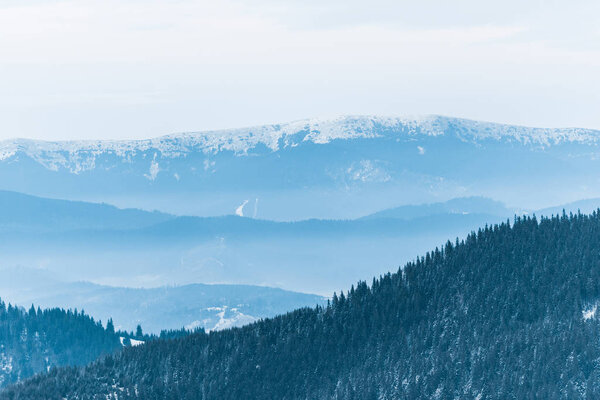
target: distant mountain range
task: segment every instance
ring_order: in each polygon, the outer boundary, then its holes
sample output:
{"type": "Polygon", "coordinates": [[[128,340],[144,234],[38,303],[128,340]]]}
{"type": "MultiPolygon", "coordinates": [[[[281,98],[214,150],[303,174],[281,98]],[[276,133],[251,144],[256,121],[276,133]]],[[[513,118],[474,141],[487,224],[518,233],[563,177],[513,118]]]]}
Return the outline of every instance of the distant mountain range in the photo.
{"type": "Polygon", "coordinates": [[[107,202],[118,206],[161,210],[168,213],[203,216],[233,214],[275,220],[295,220],[312,218],[333,219],[355,218],[402,204],[430,203],[451,198],[479,195],[530,208],[538,208],[585,198],[600,197],[600,188],[590,183],[599,180],[600,131],[575,128],[559,129],[529,128],[437,116],[413,118],[393,118],[370,116],[350,116],[331,119],[311,119],[291,123],[230,130],[170,135],[154,139],[131,141],[90,141],[46,142],[20,139],[0,142],[0,188],[49,197],[107,202]]]}

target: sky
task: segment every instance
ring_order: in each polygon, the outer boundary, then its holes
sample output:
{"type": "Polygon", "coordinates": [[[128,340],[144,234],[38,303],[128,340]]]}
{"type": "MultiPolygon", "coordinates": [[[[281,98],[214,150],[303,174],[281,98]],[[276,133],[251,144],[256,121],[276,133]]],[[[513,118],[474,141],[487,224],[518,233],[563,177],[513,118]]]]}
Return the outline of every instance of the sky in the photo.
{"type": "Polygon", "coordinates": [[[153,137],[165,134],[247,126],[345,114],[409,115],[436,114],[541,127],[582,127],[600,129],[600,2],[596,0],[515,0],[493,1],[469,0],[207,0],[0,0],[0,139],[19,137],[53,140],[74,139],[124,139],[153,137]]]}

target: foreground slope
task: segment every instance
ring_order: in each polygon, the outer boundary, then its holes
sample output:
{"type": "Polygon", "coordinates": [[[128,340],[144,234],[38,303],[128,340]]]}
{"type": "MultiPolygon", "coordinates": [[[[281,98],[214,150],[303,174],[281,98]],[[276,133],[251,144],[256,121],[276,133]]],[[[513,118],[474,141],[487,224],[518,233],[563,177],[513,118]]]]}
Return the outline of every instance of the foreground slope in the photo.
{"type": "Polygon", "coordinates": [[[95,321],[85,314],[56,308],[44,310],[31,308],[28,312],[22,309],[0,301],[0,386],[21,380],[56,366],[77,365],[87,364],[102,355],[110,353],[121,348],[119,338],[113,330],[104,328],[100,323],[95,321]]]}
{"type": "Polygon", "coordinates": [[[124,351],[82,369],[58,369],[8,389],[0,395],[1,399],[243,399],[332,399],[463,398],[598,398],[600,394],[600,342],[600,322],[595,316],[600,297],[600,215],[594,214],[538,220],[531,218],[519,219],[511,226],[504,224],[479,230],[460,243],[450,243],[405,266],[400,272],[383,276],[369,285],[360,283],[346,294],[334,297],[330,307],[303,309],[241,328],[208,334],[197,334],[171,341],[158,341],[124,351]]]}

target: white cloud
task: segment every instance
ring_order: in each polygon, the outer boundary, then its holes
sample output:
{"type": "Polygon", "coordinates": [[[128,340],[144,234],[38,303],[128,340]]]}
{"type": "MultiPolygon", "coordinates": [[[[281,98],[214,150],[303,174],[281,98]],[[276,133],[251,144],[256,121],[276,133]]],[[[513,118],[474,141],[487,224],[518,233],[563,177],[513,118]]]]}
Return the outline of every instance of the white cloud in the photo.
{"type": "Polygon", "coordinates": [[[483,2],[471,0],[375,1],[223,0],[219,1],[53,0],[0,2],[0,137],[23,136],[57,138],[94,137],[147,137],[170,132],[220,128],[289,120],[318,115],[437,113],[542,126],[575,125],[600,128],[599,102],[600,32],[594,17],[600,12],[600,2],[579,0],[483,2]]]}

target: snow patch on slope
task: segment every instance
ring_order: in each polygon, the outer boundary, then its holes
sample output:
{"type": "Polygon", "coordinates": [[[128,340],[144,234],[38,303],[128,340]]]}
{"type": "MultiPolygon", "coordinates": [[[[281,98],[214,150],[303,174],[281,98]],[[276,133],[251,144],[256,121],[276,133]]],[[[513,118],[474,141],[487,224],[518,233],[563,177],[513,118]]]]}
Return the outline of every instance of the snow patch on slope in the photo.
{"type": "MultiPolygon", "coordinates": [[[[0,387],[4,386],[6,381],[6,377],[12,373],[13,369],[13,360],[12,356],[8,356],[3,351],[0,355],[0,387]]],[[[0,349],[4,348],[3,344],[0,349]]]]}
{"type": "Polygon", "coordinates": [[[392,179],[391,177],[386,171],[383,167],[378,165],[378,162],[370,160],[362,160],[359,162],[354,164],[350,167],[346,171],[349,178],[354,181],[369,182],[386,182],[392,179]]]}
{"type": "Polygon", "coordinates": [[[249,324],[258,320],[257,318],[249,315],[243,314],[238,308],[234,307],[223,306],[221,307],[210,307],[205,310],[207,311],[215,313],[215,318],[207,318],[203,320],[196,320],[185,326],[186,329],[191,330],[199,328],[203,328],[207,331],[217,331],[234,327],[238,327],[249,324]]]}
{"type": "MultiPolygon", "coordinates": [[[[149,169],[149,173],[144,175],[148,180],[154,181],[156,178],[159,172],[160,171],[158,162],[156,160],[156,153],[155,153],[149,169]]],[[[177,180],[179,180],[178,177],[177,175],[177,180]]]]}
{"type": "MultiPolygon", "coordinates": [[[[129,338],[130,345],[133,347],[140,345],[144,343],[144,341],[131,338],[129,338]]],[[[125,346],[125,337],[119,337],[121,345],[125,346]]]]}
{"type": "Polygon", "coordinates": [[[588,307],[584,308],[582,311],[582,316],[584,320],[588,320],[592,319],[596,317],[597,307],[598,307],[596,303],[595,305],[588,307]]]}
{"type": "Polygon", "coordinates": [[[249,200],[247,198],[241,205],[236,208],[235,213],[238,216],[242,217],[244,216],[243,211],[244,207],[248,204],[249,200]]]}

